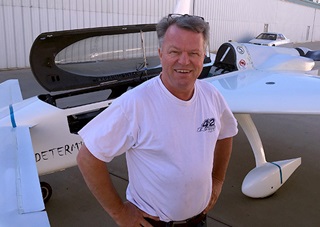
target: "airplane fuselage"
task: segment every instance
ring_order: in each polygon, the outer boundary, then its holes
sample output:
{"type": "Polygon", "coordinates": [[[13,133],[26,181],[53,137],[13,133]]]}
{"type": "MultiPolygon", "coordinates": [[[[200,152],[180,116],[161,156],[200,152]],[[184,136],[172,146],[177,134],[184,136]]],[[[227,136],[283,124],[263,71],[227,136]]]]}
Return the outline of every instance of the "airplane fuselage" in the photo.
{"type": "Polygon", "coordinates": [[[76,156],[83,142],[78,134],[74,133],[71,133],[72,130],[67,118],[75,118],[79,115],[89,113],[98,109],[105,108],[111,104],[111,100],[94,103],[70,108],[62,109],[40,100],[39,97],[33,97],[12,105],[11,114],[9,108],[3,108],[1,111],[1,115],[8,115],[0,120],[0,125],[5,126],[12,127],[14,122],[15,127],[24,126],[30,127],[30,132],[38,171],[40,175],[51,173],[76,165],[76,156]]]}

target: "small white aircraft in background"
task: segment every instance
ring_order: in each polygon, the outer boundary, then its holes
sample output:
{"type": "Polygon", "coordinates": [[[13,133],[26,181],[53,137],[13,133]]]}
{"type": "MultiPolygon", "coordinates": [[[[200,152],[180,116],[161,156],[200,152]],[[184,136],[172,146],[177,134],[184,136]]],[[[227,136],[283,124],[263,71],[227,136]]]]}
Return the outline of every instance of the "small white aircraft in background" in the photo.
{"type": "MultiPolygon", "coordinates": [[[[17,226],[25,222],[44,226],[49,225],[42,198],[47,202],[50,198],[52,190],[49,184],[42,182],[40,187],[38,175],[52,173],[76,165],[76,156],[82,143],[77,133],[85,124],[111,104],[113,99],[146,80],[159,74],[161,67],[157,54],[157,39],[155,33],[155,24],[147,24],[73,30],[40,34],[34,43],[30,53],[30,64],[37,81],[50,93],[23,100],[18,81],[10,80],[0,84],[0,179],[2,183],[0,187],[0,225],[17,226]],[[123,46],[125,42],[117,42],[127,37],[134,41],[128,46],[123,46]]],[[[216,55],[208,54],[204,63],[204,69],[199,78],[212,83],[224,96],[248,138],[256,160],[256,166],[243,180],[242,190],[245,195],[254,198],[266,197],[276,192],[302,162],[300,158],[274,162],[267,162],[260,137],[250,115],[270,113],[277,114],[320,114],[320,79],[313,70],[315,60],[320,61],[320,52],[302,48],[267,47],[233,42],[228,42],[221,45],[216,55]]],[[[186,13],[185,9],[177,7],[175,12],[186,13]]]]}

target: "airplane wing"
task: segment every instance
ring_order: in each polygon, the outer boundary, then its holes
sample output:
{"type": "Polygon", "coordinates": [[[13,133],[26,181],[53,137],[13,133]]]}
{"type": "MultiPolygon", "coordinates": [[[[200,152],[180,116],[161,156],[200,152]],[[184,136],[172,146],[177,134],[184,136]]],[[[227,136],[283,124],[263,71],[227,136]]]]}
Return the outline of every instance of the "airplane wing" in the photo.
{"type": "Polygon", "coordinates": [[[244,113],[249,114],[254,113],[269,114],[320,114],[320,109],[319,101],[320,99],[320,77],[316,75],[318,71],[313,69],[315,64],[314,60],[304,56],[297,50],[293,48],[273,47],[267,47],[248,44],[234,43],[230,42],[222,45],[217,52],[214,65],[212,70],[215,75],[205,79],[214,85],[224,96],[231,109],[235,113],[244,113]]]}
{"type": "Polygon", "coordinates": [[[0,127],[0,185],[0,226],[26,226],[26,222],[30,226],[50,226],[47,214],[44,205],[33,151],[30,133],[28,127],[16,127],[14,123],[14,114],[11,104],[16,102],[22,99],[19,85],[17,80],[10,80],[0,85],[1,99],[1,106],[6,105],[11,106],[10,112],[11,114],[12,127],[0,127]]]}
{"type": "Polygon", "coordinates": [[[0,141],[1,145],[0,150],[0,179],[1,183],[0,188],[0,226],[25,226],[26,222],[30,226],[50,226],[46,211],[44,211],[44,206],[33,150],[29,130],[26,126],[22,128],[18,127],[16,128],[6,127],[4,128],[0,128],[0,141]]]}
{"type": "Polygon", "coordinates": [[[320,97],[320,77],[301,73],[273,71],[247,70],[249,71],[238,71],[223,75],[206,79],[210,82],[221,92],[234,113],[239,113],[284,114],[320,114],[320,107],[319,103],[320,97]]]}

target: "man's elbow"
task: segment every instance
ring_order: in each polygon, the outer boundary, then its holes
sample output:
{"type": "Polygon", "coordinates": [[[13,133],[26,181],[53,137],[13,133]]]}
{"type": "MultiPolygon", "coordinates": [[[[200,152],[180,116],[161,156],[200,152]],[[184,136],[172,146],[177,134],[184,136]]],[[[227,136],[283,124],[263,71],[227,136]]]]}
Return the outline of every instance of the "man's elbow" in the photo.
{"type": "Polygon", "coordinates": [[[87,163],[89,156],[90,151],[89,151],[87,147],[83,144],[79,150],[79,151],[76,158],[77,163],[79,167],[83,166],[83,164],[87,163]]]}

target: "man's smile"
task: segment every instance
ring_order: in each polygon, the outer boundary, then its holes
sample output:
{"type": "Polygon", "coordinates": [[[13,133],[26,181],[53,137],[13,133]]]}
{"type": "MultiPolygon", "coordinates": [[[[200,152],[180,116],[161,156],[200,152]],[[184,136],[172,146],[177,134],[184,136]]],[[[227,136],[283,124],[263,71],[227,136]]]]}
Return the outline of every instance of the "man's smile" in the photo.
{"type": "Polygon", "coordinates": [[[180,73],[190,73],[192,70],[179,69],[175,69],[175,72],[180,73]]]}

